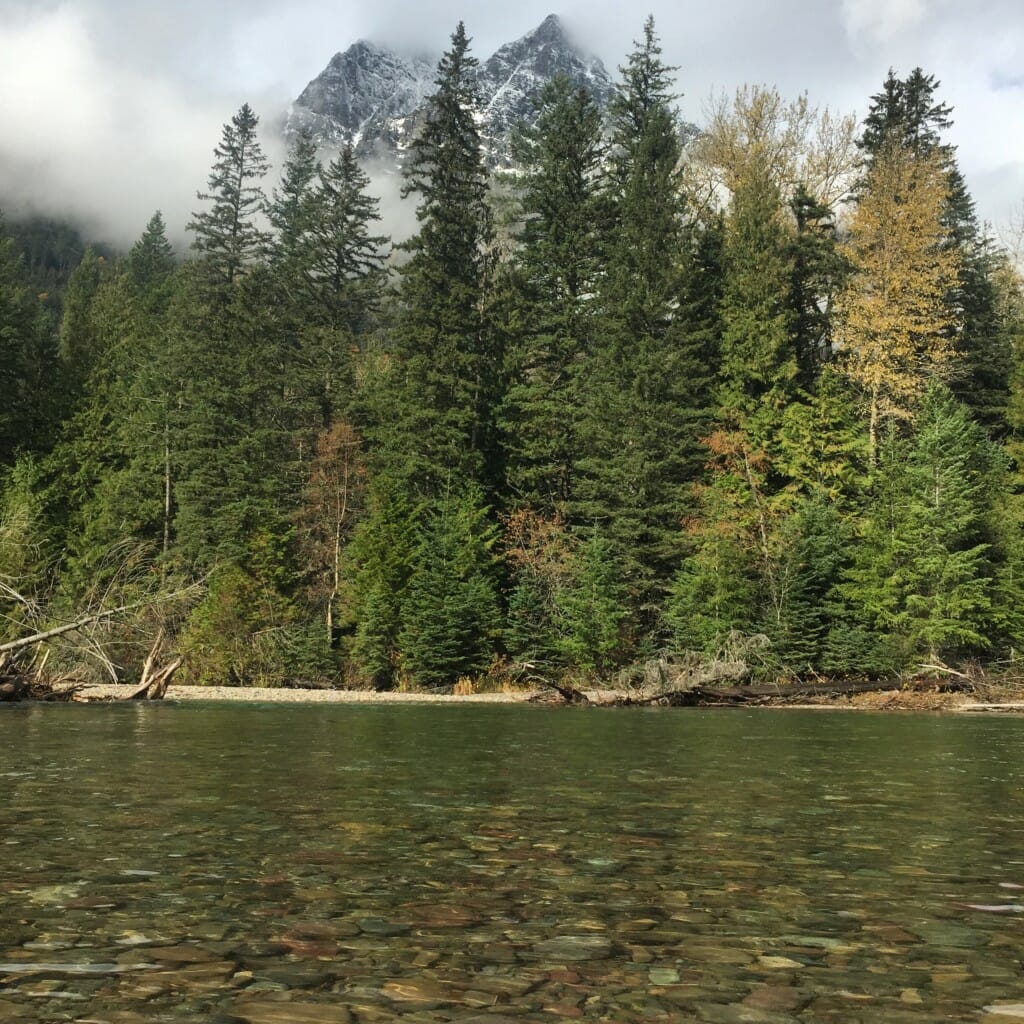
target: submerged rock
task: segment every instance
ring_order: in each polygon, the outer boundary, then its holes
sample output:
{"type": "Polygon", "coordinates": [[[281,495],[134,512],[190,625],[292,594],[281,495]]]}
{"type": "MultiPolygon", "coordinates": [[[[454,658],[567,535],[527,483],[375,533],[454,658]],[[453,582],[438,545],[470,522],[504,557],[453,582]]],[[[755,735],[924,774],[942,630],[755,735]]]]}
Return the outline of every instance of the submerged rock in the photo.
{"type": "Polygon", "coordinates": [[[346,1007],[326,1004],[283,1001],[244,1001],[233,1004],[228,1011],[229,1015],[244,1024],[351,1024],[352,1015],[346,1007]]]}
{"type": "Polygon", "coordinates": [[[607,938],[597,935],[569,935],[552,938],[536,944],[532,947],[534,954],[552,959],[570,961],[586,961],[606,959],[611,955],[612,944],[607,938]]]}

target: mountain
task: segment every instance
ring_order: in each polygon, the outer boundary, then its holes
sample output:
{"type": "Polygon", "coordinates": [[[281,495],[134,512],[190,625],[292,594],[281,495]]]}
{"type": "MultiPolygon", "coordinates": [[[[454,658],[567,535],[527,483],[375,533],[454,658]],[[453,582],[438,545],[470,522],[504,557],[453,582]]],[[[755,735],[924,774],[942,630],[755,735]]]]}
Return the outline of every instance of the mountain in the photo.
{"type": "MultiPolygon", "coordinates": [[[[289,112],[285,130],[287,136],[307,127],[322,146],[332,148],[351,141],[360,157],[400,157],[413,137],[422,117],[425,101],[435,88],[436,59],[403,56],[362,40],[332,58],[326,69],[306,87],[289,112]]],[[[490,162],[498,167],[511,165],[511,137],[515,126],[534,117],[534,96],[538,88],[560,72],[589,90],[604,109],[612,93],[612,82],[600,58],[584,53],[571,41],[557,15],[550,15],[535,30],[500,48],[481,65],[478,79],[483,101],[481,131],[490,162]]]]}

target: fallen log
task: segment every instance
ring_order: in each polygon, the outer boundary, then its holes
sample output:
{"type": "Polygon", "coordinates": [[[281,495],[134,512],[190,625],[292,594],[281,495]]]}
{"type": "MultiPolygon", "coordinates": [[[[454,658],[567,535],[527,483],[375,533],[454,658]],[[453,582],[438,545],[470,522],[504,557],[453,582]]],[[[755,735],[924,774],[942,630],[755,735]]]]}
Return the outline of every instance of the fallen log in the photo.
{"type": "MultiPolygon", "coordinates": [[[[858,680],[823,683],[774,684],[759,686],[738,686],[723,688],[696,686],[639,696],[624,694],[614,694],[601,699],[586,700],[588,704],[594,706],[633,707],[737,707],[781,703],[825,697],[832,698],[872,692],[882,692],[894,689],[896,685],[893,680],[858,680]]],[[[950,689],[959,689],[959,682],[946,683],[950,689]]],[[[561,687],[549,684],[555,690],[561,691],[561,687]]],[[[941,690],[945,687],[941,683],[937,689],[941,690]]]]}

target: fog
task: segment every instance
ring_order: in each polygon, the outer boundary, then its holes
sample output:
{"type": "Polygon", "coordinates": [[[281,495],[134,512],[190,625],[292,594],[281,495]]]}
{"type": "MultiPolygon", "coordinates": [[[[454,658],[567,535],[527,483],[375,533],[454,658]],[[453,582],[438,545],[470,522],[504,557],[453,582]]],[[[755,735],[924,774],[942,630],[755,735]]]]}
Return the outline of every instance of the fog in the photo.
{"type": "MultiPolygon", "coordinates": [[[[464,20],[479,58],[534,27],[551,11],[550,0],[496,6],[476,0],[380,0],[372,4],[322,0],[175,0],[0,0],[0,202],[10,216],[32,211],[76,219],[90,235],[125,246],[139,235],[154,210],[160,208],[176,241],[182,245],[197,191],[203,189],[222,126],[245,101],[262,116],[266,152],[279,170],[281,161],[280,120],[289,103],[334,54],[362,37],[408,52],[439,54],[458,20],[464,20]]],[[[707,95],[748,82],[775,84],[788,97],[806,90],[814,103],[862,115],[891,65],[902,76],[918,64],[941,80],[940,98],[954,107],[953,142],[982,216],[1000,226],[1024,200],[1024,134],[1019,129],[1024,97],[1024,12],[1018,0],[979,0],[969,5],[949,0],[722,0],[717,4],[660,0],[650,3],[668,62],[677,65],[682,116],[699,123],[707,95]]],[[[644,10],[566,0],[558,12],[585,47],[600,55],[613,72],[642,30],[644,10]]],[[[393,175],[373,173],[390,228],[402,233],[412,226],[412,211],[398,202],[399,184],[393,175]]]]}

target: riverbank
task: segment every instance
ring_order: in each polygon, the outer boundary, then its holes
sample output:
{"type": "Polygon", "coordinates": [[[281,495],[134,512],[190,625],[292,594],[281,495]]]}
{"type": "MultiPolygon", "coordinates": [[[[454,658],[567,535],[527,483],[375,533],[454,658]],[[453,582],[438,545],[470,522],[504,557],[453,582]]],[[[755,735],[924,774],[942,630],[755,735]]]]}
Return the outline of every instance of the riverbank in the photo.
{"type": "MultiPolygon", "coordinates": [[[[459,695],[413,692],[278,688],[170,686],[165,699],[176,701],[226,701],[258,703],[387,704],[426,704],[449,705],[482,704],[522,704],[539,699],[559,704],[558,694],[528,690],[459,695]]],[[[761,707],[814,709],[967,713],[1024,713],[1024,695],[1018,691],[1001,694],[993,700],[968,693],[948,693],[893,688],[839,697],[825,696],[815,699],[803,698],[798,704],[791,701],[768,702],[761,707]]],[[[80,690],[79,700],[126,699],[133,690],[132,686],[96,685],[80,690]]],[[[586,691],[587,697],[596,704],[606,703],[615,696],[609,691],[586,691]]]]}
{"type": "MultiPolygon", "coordinates": [[[[454,695],[430,693],[360,690],[199,686],[172,686],[167,690],[166,699],[180,701],[226,701],[249,702],[349,704],[369,703],[392,704],[420,704],[424,703],[455,704],[478,703],[507,704],[528,702],[534,693],[530,691],[523,691],[454,695]]],[[[83,700],[126,699],[135,687],[114,685],[87,686],[78,695],[83,700]]]]}

